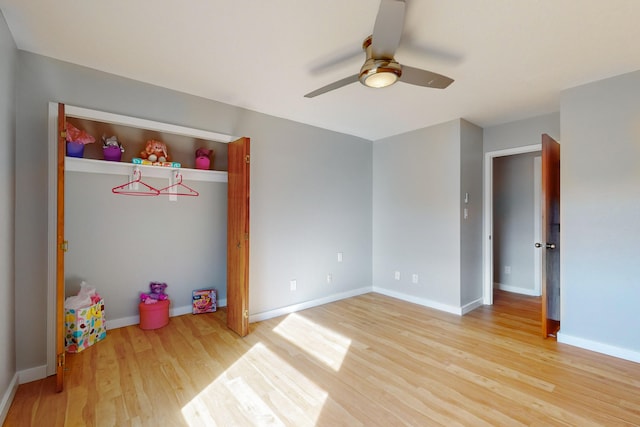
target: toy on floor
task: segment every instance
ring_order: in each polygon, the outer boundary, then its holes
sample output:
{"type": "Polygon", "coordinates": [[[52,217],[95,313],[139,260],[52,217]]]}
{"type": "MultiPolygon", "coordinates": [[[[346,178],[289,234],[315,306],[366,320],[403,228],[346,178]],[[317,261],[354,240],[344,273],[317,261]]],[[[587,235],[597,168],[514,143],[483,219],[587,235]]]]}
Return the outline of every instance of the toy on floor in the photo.
{"type": "Polygon", "coordinates": [[[166,283],[154,282],[150,282],[150,293],[140,293],[140,301],[146,304],[154,304],[160,301],[168,300],[168,296],[165,292],[167,285],[166,283]]]}
{"type": "Polygon", "coordinates": [[[194,290],[192,293],[192,313],[196,314],[214,312],[216,311],[216,303],[217,305],[216,296],[216,289],[202,289],[200,290],[194,290]]]}

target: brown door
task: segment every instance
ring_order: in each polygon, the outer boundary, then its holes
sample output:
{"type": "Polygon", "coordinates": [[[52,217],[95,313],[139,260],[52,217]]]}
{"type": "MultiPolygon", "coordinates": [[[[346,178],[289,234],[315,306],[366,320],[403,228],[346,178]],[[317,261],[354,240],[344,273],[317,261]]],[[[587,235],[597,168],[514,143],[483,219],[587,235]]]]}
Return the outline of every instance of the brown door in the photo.
{"type": "Polygon", "coordinates": [[[227,326],[241,336],[245,336],[249,333],[248,323],[249,259],[249,222],[250,144],[249,138],[242,138],[229,144],[228,149],[228,205],[227,258],[227,326]]]}
{"type": "Polygon", "coordinates": [[[64,236],[64,191],[65,159],[66,134],[65,123],[65,108],[64,104],[58,104],[58,129],[57,138],[58,142],[57,153],[57,219],[56,238],[57,252],[56,261],[57,265],[56,276],[56,391],[62,392],[64,384],[65,350],[64,298],[65,294],[64,269],[64,257],[66,249],[66,242],[64,236]]]}
{"type": "Polygon", "coordinates": [[[545,133],[542,137],[542,215],[541,228],[543,241],[535,244],[542,252],[541,260],[542,264],[542,332],[544,337],[555,336],[560,328],[560,144],[545,133]]]}

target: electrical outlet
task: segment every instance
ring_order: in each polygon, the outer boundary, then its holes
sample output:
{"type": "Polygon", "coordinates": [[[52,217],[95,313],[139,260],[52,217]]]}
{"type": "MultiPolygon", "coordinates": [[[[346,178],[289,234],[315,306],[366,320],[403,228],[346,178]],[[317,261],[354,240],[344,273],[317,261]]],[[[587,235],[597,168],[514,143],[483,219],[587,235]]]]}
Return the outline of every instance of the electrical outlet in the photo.
{"type": "Polygon", "coordinates": [[[342,252],[338,252],[337,255],[337,262],[341,263],[342,261],[343,263],[343,254],[342,252]]]}
{"type": "Polygon", "coordinates": [[[332,274],[327,274],[326,281],[327,279],[327,283],[331,283],[332,281],[332,274]]]}
{"type": "Polygon", "coordinates": [[[508,275],[511,274],[511,266],[505,266],[504,269],[504,273],[508,275]]]}
{"type": "Polygon", "coordinates": [[[399,271],[395,271],[394,276],[395,280],[400,280],[400,273],[399,271]]]}
{"type": "Polygon", "coordinates": [[[297,281],[295,280],[291,280],[290,283],[290,291],[296,291],[297,287],[297,281]]]}
{"type": "Polygon", "coordinates": [[[413,274],[412,277],[412,283],[417,284],[418,282],[418,274],[413,274]]]}

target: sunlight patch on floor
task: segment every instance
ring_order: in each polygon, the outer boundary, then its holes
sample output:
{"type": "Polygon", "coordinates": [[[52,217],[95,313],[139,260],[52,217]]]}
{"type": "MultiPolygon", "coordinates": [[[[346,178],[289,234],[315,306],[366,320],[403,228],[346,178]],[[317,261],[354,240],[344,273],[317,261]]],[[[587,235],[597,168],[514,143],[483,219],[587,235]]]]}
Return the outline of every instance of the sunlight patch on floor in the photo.
{"type": "Polygon", "coordinates": [[[282,422],[270,408],[250,386],[244,379],[240,377],[226,382],[225,386],[230,393],[242,404],[242,409],[244,413],[251,414],[251,418],[259,425],[272,426],[285,426],[282,422]]]}
{"type": "Polygon", "coordinates": [[[189,426],[223,426],[240,425],[255,426],[314,425],[320,415],[328,394],[295,368],[260,342],[254,346],[182,408],[182,414],[189,426]]]}
{"type": "Polygon", "coordinates": [[[324,327],[296,313],[292,313],[287,316],[273,331],[318,360],[330,367],[335,371],[339,371],[343,361],[351,345],[352,340],[332,330],[324,327]]]}

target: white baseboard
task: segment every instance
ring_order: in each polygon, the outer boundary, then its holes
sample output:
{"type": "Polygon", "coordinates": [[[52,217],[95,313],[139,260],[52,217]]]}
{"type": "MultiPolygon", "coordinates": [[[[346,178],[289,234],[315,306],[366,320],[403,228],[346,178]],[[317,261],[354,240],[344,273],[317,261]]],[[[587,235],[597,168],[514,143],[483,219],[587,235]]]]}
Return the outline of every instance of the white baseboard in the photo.
{"type": "Polygon", "coordinates": [[[39,366],[23,370],[18,372],[19,384],[22,384],[38,380],[43,379],[47,377],[47,365],[39,366]]]}
{"type": "MultiPolygon", "coordinates": [[[[441,303],[431,300],[402,293],[374,286],[372,291],[378,293],[385,295],[405,301],[442,311],[458,315],[463,315],[463,308],[449,305],[441,303]]],[[[481,299],[479,303],[483,303],[481,299]]]]}
{"type": "Polygon", "coordinates": [[[633,362],[640,363],[640,352],[627,349],[582,338],[565,334],[560,331],[557,335],[557,342],[566,344],[615,357],[622,359],[628,360],[633,362]]]}
{"type": "Polygon", "coordinates": [[[125,317],[106,321],[106,329],[109,330],[115,329],[132,325],[139,324],[139,315],[125,317]]]}
{"type": "Polygon", "coordinates": [[[8,387],[3,394],[0,403],[0,425],[4,425],[5,420],[9,409],[12,403],[18,388],[18,381],[19,375],[15,372],[14,376],[10,382],[8,387]]]}
{"type": "Polygon", "coordinates": [[[494,283],[494,287],[496,287],[503,291],[511,292],[530,296],[540,296],[540,293],[536,292],[534,289],[518,287],[517,286],[507,285],[499,283],[494,283]]]}
{"type": "Polygon", "coordinates": [[[479,298],[461,307],[461,314],[464,315],[483,305],[484,305],[482,296],[479,298]]]}
{"type": "MultiPolygon", "coordinates": [[[[105,321],[107,330],[115,329],[128,326],[140,324],[140,320],[139,315],[124,317],[105,321]]],[[[192,313],[192,308],[191,304],[186,306],[174,307],[170,307],[169,312],[169,316],[173,317],[192,313]]],[[[217,307],[226,307],[227,303],[226,299],[222,299],[217,301],[217,307]]]]}
{"type": "Polygon", "coordinates": [[[363,294],[370,293],[372,290],[370,286],[332,295],[318,299],[292,305],[251,315],[249,319],[251,323],[265,320],[299,311],[317,306],[363,294]]]}

